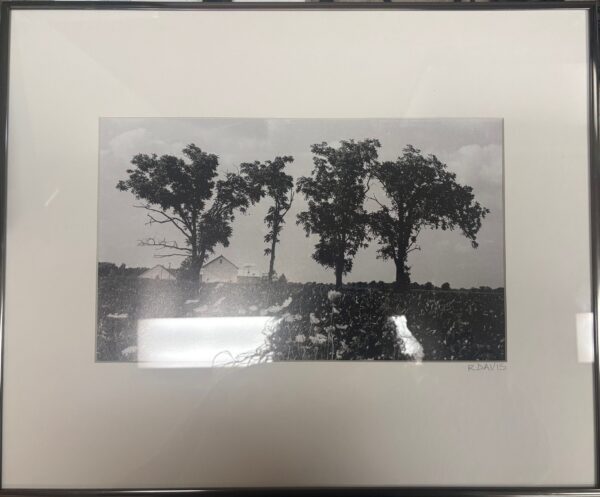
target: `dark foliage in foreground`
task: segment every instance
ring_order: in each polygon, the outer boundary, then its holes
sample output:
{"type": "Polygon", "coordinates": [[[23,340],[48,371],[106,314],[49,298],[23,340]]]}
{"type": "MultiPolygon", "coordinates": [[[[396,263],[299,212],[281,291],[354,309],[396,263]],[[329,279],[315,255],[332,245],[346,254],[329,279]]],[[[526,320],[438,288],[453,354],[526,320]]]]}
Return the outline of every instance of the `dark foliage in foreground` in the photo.
{"type": "Polygon", "coordinates": [[[280,319],[266,339],[266,350],[270,353],[273,360],[377,360],[407,359],[396,336],[396,328],[385,306],[385,300],[382,293],[376,290],[365,288],[357,290],[333,291],[330,285],[308,284],[292,294],[290,303],[278,313],[280,319]]]}
{"type": "Polygon", "coordinates": [[[466,290],[413,289],[403,292],[395,291],[394,285],[384,283],[362,284],[356,283],[346,286],[339,292],[333,292],[333,285],[277,282],[257,285],[231,284],[203,284],[198,295],[182,282],[146,280],[133,277],[99,277],[97,359],[103,361],[120,361],[135,360],[137,320],[145,318],[264,315],[279,318],[275,327],[266,332],[266,353],[274,360],[382,360],[407,359],[402,346],[396,338],[396,329],[389,317],[405,315],[407,319],[408,328],[424,349],[424,360],[439,360],[496,361],[505,359],[505,338],[504,293],[500,290],[466,290]]]}

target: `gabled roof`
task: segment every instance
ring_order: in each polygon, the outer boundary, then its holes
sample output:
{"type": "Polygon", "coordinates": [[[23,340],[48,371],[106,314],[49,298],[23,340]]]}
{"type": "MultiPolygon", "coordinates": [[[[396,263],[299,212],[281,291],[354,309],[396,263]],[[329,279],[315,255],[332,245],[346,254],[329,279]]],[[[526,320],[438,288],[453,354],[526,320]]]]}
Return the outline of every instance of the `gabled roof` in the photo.
{"type": "Polygon", "coordinates": [[[217,261],[220,259],[223,259],[228,262],[232,265],[237,269],[239,269],[237,265],[236,265],[228,259],[222,255],[219,255],[212,260],[203,265],[203,269],[204,268],[217,261]]]}
{"type": "Polygon", "coordinates": [[[176,274],[170,269],[166,268],[162,265],[160,264],[158,264],[154,266],[153,267],[146,270],[139,275],[140,276],[144,275],[144,274],[148,273],[157,268],[161,268],[171,275],[171,276],[176,277],[176,274]]]}

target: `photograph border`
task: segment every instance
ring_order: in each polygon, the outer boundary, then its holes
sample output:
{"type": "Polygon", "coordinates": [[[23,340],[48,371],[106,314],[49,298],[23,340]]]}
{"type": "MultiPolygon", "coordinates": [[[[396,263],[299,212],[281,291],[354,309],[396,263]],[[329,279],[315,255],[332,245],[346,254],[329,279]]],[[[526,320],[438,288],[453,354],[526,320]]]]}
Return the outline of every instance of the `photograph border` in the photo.
{"type": "MultiPolygon", "coordinates": [[[[591,486],[539,486],[521,487],[499,486],[467,487],[359,487],[291,488],[283,487],[154,489],[150,488],[128,489],[51,489],[33,488],[5,489],[2,485],[2,456],[0,452],[0,495],[124,496],[189,495],[217,496],[326,495],[344,496],[367,495],[386,497],[397,496],[431,497],[546,495],[579,495],[600,496],[600,362],[599,358],[600,338],[599,316],[600,312],[600,142],[599,89],[598,72],[600,60],[599,37],[599,5],[595,0],[537,2],[533,1],[480,3],[444,3],[440,2],[376,3],[361,2],[323,3],[311,3],[251,2],[247,3],[160,1],[62,0],[6,0],[1,2],[0,23],[0,133],[0,244],[0,425],[2,421],[4,339],[7,214],[8,124],[10,29],[11,12],[15,10],[265,10],[392,10],[427,11],[544,10],[565,9],[586,11],[588,16],[588,68],[589,182],[591,261],[591,307],[593,315],[594,355],[593,375],[595,484],[591,486]]],[[[0,427],[0,448],[2,445],[2,431],[0,427]]]]}

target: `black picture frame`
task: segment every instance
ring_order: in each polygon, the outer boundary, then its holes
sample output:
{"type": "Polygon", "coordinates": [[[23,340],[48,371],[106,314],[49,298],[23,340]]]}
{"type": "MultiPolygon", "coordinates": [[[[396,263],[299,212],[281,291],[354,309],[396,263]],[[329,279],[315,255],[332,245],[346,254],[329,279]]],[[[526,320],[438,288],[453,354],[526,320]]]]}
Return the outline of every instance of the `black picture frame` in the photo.
{"type": "MultiPolygon", "coordinates": [[[[8,122],[10,26],[12,12],[18,10],[269,10],[395,10],[452,11],[583,9],[588,13],[589,59],[588,109],[589,115],[589,145],[591,272],[594,343],[594,373],[593,377],[595,468],[595,485],[587,487],[558,486],[554,487],[425,487],[288,488],[282,487],[253,488],[103,489],[41,489],[37,488],[5,489],[2,485],[2,476],[0,463],[0,495],[47,496],[154,496],[163,495],[202,496],[225,496],[244,495],[249,496],[300,495],[406,497],[457,497],[565,495],[600,496],[600,322],[600,126],[599,101],[600,97],[599,70],[600,57],[599,36],[600,6],[596,0],[567,1],[494,1],[478,3],[423,2],[381,3],[356,2],[348,3],[308,3],[254,2],[250,3],[161,1],[83,0],[0,0],[0,249],[0,427],[2,422],[3,376],[2,369],[4,362],[5,283],[7,215],[8,122]]],[[[0,447],[2,444],[2,432],[0,428],[0,447]]],[[[492,453],[485,457],[494,457],[492,453]]]]}

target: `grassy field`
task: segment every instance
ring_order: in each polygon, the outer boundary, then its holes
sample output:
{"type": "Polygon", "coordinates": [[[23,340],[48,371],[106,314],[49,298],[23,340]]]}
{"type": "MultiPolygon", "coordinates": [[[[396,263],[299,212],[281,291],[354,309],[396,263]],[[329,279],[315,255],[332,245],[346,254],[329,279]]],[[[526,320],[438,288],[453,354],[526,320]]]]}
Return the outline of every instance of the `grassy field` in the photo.
{"type": "Polygon", "coordinates": [[[442,290],[413,289],[397,293],[392,285],[382,283],[349,285],[336,293],[332,285],[309,283],[262,283],[254,285],[215,283],[202,285],[197,295],[178,282],[147,280],[124,276],[99,277],[97,359],[101,361],[135,361],[136,320],[146,318],[233,316],[274,316],[276,323],[267,335],[263,350],[256,352],[273,360],[401,360],[409,358],[404,346],[398,339],[392,316],[405,316],[411,333],[422,346],[425,361],[435,360],[496,361],[505,359],[504,291],[442,290]]]}

